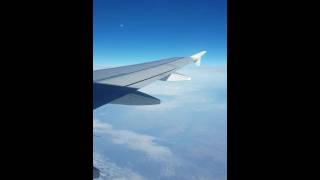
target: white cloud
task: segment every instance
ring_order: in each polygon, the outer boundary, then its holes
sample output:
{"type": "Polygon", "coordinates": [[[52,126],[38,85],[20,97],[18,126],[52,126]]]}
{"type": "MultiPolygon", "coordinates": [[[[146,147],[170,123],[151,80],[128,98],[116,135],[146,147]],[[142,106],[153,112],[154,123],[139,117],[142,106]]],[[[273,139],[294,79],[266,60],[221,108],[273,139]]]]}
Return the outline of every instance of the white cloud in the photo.
{"type": "MultiPolygon", "coordinates": [[[[109,135],[107,138],[111,138],[112,143],[123,145],[132,150],[138,151],[144,153],[148,157],[156,162],[160,163],[161,167],[159,170],[162,177],[171,177],[175,175],[175,170],[179,162],[174,156],[170,149],[155,142],[155,140],[161,140],[149,135],[144,134],[140,134],[133,131],[123,130],[119,130],[114,128],[109,124],[96,119],[93,122],[94,133],[99,133],[109,135]]],[[[137,175],[133,176],[134,174],[131,173],[131,177],[126,179],[140,180],[142,177],[137,175]],[[136,179],[132,178],[136,176],[136,179]]],[[[112,164],[106,163],[110,166],[112,164]]]]}
{"type": "Polygon", "coordinates": [[[102,122],[98,120],[94,120],[94,132],[108,134],[111,139],[113,143],[118,144],[124,145],[133,150],[139,151],[145,153],[146,155],[154,160],[159,161],[167,161],[172,155],[172,153],[169,148],[160,145],[155,142],[156,138],[152,136],[143,134],[140,134],[132,131],[124,130],[118,130],[113,128],[110,124],[102,122]]]}
{"type": "Polygon", "coordinates": [[[161,104],[157,105],[143,106],[139,106],[133,107],[140,111],[161,111],[174,110],[175,108],[182,107],[188,105],[194,107],[193,110],[200,111],[212,111],[213,109],[226,110],[226,96],[223,103],[219,98],[221,98],[221,91],[225,90],[225,97],[226,95],[227,71],[225,66],[221,66],[217,67],[208,67],[188,68],[180,72],[192,77],[192,81],[172,82],[163,82],[159,81],[152,84],[141,89],[141,91],[161,99],[161,104]],[[161,96],[170,97],[167,99],[161,96]]]}
{"type": "Polygon", "coordinates": [[[145,180],[145,178],[139,174],[135,172],[134,172],[130,169],[124,167],[120,167],[116,165],[116,164],[109,161],[104,157],[100,154],[96,152],[94,152],[93,157],[94,163],[93,161],[94,166],[100,170],[100,177],[96,180],[129,180],[127,179],[134,180],[145,180]]]}
{"type": "MultiPolygon", "coordinates": [[[[105,113],[105,115],[98,116],[104,121],[94,120],[94,132],[104,134],[102,138],[106,138],[110,139],[112,143],[117,144],[129,149],[143,153],[160,166],[158,177],[170,177],[173,179],[185,179],[181,177],[189,179],[213,179],[212,174],[206,171],[207,167],[202,170],[202,165],[196,164],[194,159],[198,160],[205,156],[209,162],[216,161],[211,151],[204,149],[208,146],[201,146],[202,142],[196,142],[195,140],[210,136],[215,131],[206,134],[206,128],[198,128],[194,130],[190,131],[189,127],[192,123],[188,124],[186,120],[191,119],[197,115],[202,114],[197,120],[200,124],[202,119],[205,120],[207,116],[213,115],[218,111],[226,112],[226,99],[227,73],[226,67],[200,67],[192,67],[180,70],[180,73],[185,74],[191,77],[192,81],[176,82],[158,82],[151,84],[140,90],[146,93],[161,99],[161,104],[150,106],[111,106],[98,112],[105,113]],[[112,121],[104,124],[105,118],[115,115],[110,113],[113,109],[117,110],[118,119],[122,127],[133,128],[131,127],[146,129],[156,128],[161,134],[155,135],[165,138],[171,145],[172,151],[168,147],[161,145],[157,137],[138,133],[133,131],[117,129],[111,125],[112,121]],[[174,136],[179,136],[183,137],[185,132],[195,134],[192,138],[188,140],[188,144],[195,144],[196,151],[192,151],[192,147],[188,150],[178,151],[182,154],[172,154],[177,151],[176,147],[186,142],[173,142],[174,136]],[[181,170],[187,169],[191,171],[185,174],[180,174],[181,170]],[[129,122],[123,120],[130,118],[134,120],[129,122]],[[177,143],[177,145],[172,146],[173,143],[177,143]],[[191,156],[186,156],[189,152],[191,156]],[[131,118],[136,116],[140,118],[131,118]],[[186,117],[190,114],[190,118],[186,117]],[[203,137],[199,135],[205,134],[203,137]]],[[[145,174],[141,171],[142,175],[149,179],[148,174],[145,174]]],[[[124,179],[134,179],[123,176],[124,179]]],[[[221,155],[222,161],[225,156],[221,155]]],[[[138,175],[138,179],[143,177],[138,175]]],[[[121,180],[121,175],[117,177],[121,180]]],[[[215,120],[220,122],[219,118],[215,120]]],[[[203,123],[209,123],[204,120],[203,123]]],[[[212,138],[215,139],[220,136],[212,138]]]]}

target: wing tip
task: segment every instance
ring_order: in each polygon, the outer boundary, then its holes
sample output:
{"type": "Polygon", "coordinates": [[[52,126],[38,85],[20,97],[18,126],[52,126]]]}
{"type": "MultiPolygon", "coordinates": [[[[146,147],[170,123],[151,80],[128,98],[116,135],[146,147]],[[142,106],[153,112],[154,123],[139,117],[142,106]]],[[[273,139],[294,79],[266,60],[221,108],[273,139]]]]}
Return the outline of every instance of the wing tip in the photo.
{"type": "Polygon", "coordinates": [[[205,51],[202,51],[198,53],[191,56],[190,55],[191,59],[197,64],[195,65],[198,65],[199,67],[201,59],[203,55],[207,53],[207,51],[203,50],[205,51]]]}

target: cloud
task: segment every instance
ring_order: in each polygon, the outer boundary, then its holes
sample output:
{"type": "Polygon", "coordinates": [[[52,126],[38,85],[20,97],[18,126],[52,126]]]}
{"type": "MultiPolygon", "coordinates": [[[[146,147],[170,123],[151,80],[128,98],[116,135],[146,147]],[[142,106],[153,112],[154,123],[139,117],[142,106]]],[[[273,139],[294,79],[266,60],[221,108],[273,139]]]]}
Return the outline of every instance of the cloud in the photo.
{"type": "MultiPolygon", "coordinates": [[[[222,175],[225,170],[226,160],[225,149],[220,148],[220,144],[225,146],[225,129],[220,129],[225,127],[227,104],[227,70],[225,66],[215,67],[193,67],[181,69],[179,72],[187,75],[191,77],[192,81],[172,82],[166,82],[158,81],[139,90],[158,98],[162,101],[160,105],[148,106],[132,106],[110,105],[95,112],[99,120],[94,120],[94,132],[101,133],[102,140],[108,138],[107,142],[120,145],[125,148],[145,154],[149,161],[143,163],[147,166],[150,164],[151,171],[156,166],[157,177],[161,179],[214,179],[218,180],[226,178],[222,175]],[[125,129],[142,129],[150,134],[142,134],[125,129]],[[113,123],[117,124],[124,128],[118,129],[111,125],[113,123]],[[106,118],[117,117],[111,120],[106,122],[106,118]],[[166,143],[166,147],[161,143],[164,139],[166,143]],[[196,117],[196,123],[193,122],[196,117]],[[131,121],[127,121],[129,117],[131,121]]],[[[126,167],[121,167],[121,170],[130,172],[130,169],[138,170],[145,179],[154,179],[145,170],[135,169],[130,166],[126,167]]],[[[132,178],[118,175],[119,179],[134,179],[132,178]]],[[[131,162],[139,164],[135,158],[131,162]]],[[[107,164],[111,165],[107,159],[107,164]]],[[[142,176],[137,175],[137,177],[142,178],[142,176]]]]}
{"type": "Polygon", "coordinates": [[[170,82],[163,82],[159,81],[152,84],[141,89],[140,91],[151,95],[157,97],[162,100],[160,105],[140,106],[133,107],[137,110],[142,111],[166,111],[171,110],[188,105],[194,107],[191,109],[198,111],[226,110],[226,94],[227,70],[225,66],[220,66],[218,67],[208,67],[188,68],[180,72],[192,77],[192,81],[170,82]]]}
{"type": "Polygon", "coordinates": [[[94,127],[94,132],[98,133],[102,133],[106,134],[110,136],[113,143],[127,146],[130,149],[142,152],[146,154],[146,155],[154,160],[159,161],[165,161],[172,156],[172,153],[169,148],[160,145],[155,142],[156,138],[152,136],[143,134],[140,134],[132,131],[124,130],[119,130],[115,129],[109,124],[98,120],[94,120],[93,129],[94,127]]]}
{"type": "Polygon", "coordinates": [[[135,180],[145,180],[145,178],[139,174],[135,172],[134,172],[130,169],[124,167],[120,167],[116,165],[116,164],[109,161],[104,157],[100,154],[96,152],[94,152],[93,157],[93,162],[94,166],[98,168],[100,171],[100,177],[96,180],[128,180],[126,179],[135,180]]]}
{"type": "MultiPolygon", "coordinates": [[[[114,128],[109,124],[96,119],[93,122],[94,133],[100,133],[108,135],[108,136],[114,144],[118,144],[123,145],[132,150],[138,151],[144,153],[148,157],[156,162],[160,163],[160,167],[159,171],[161,176],[166,177],[171,177],[175,175],[175,170],[179,163],[179,159],[175,158],[173,154],[169,148],[161,145],[155,142],[158,138],[148,135],[144,134],[140,134],[133,131],[123,130],[119,130],[114,128]]],[[[131,177],[124,179],[128,179],[139,180],[144,178],[136,174],[131,173],[131,177]],[[135,177],[136,179],[132,178],[135,177]]],[[[112,166],[109,161],[104,163],[105,165],[112,166]]]]}

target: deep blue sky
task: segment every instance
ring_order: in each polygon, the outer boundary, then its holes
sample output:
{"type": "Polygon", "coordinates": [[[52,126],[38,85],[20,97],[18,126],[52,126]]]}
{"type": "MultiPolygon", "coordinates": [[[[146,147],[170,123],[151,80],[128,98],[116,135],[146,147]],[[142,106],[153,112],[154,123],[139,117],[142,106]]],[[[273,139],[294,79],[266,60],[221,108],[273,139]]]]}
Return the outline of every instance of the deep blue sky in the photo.
{"type": "Polygon", "coordinates": [[[123,65],[143,62],[176,56],[188,56],[203,50],[209,51],[201,64],[225,64],[226,60],[227,46],[226,41],[227,23],[226,0],[107,0],[94,0],[94,43],[94,64],[109,65],[123,65]]]}

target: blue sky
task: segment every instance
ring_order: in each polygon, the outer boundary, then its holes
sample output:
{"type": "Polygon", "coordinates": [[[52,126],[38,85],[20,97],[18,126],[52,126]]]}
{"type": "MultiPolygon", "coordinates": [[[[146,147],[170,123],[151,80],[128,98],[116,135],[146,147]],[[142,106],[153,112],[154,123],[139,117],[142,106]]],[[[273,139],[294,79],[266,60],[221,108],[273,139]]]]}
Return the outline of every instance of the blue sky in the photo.
{"type": "Polygon", "coordinates": [[[161,59],[169,57],[180,56],[188,56],[203,50],[208,50],[205,59],[202,63],[204,65],[226,64],[227,44],[226,1],[224,0],[185,0],[181,1],[167,0],[94,0],[94,24],[93,28],[94,60],[94,65],[124,65],[161,59]]]}

